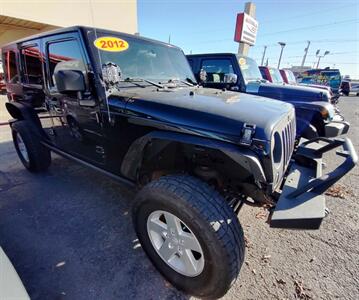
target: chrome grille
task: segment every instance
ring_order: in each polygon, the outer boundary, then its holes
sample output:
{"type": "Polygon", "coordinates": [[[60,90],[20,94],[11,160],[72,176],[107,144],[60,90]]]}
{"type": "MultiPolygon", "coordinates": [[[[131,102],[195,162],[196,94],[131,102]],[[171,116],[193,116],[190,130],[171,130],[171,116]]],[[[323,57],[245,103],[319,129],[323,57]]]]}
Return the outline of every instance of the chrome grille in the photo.
{"type": "Polygon", "coordinates": [[[283,129],[281,134],[282,138],[283,152],[283,173],[286,171],[290,161],[294,148],[295,139],[296,133],[296,126],[295,119],[296,118],[292,117],[283,129]]]}

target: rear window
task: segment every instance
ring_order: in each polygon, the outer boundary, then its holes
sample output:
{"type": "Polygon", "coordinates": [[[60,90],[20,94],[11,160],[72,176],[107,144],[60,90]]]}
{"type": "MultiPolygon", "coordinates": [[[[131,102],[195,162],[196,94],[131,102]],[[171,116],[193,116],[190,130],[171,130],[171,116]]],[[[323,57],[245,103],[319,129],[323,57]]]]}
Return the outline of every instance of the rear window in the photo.
{"type": "Polygon", "coordinates": [[[202,63],[201,68],[205,70],[207,74],[207,82],[222,83],[224,82],[224,75],[230,73],[234,73],[232,64],[230,59],[204,59],[206,60],[202,60],[202,63]]]}
{"type": "Polygon", "coordinates": [[[35,46],[33,46],[21,49],[21,53],[23,58],[24,64],[24,79],[26,83],[31,84],[35,84],[40,85],[43,83],[42,64],[42,59],[39,48],[36,44],[35,46]]]}
{"type": "Polygon", "coordinates": [[[18,83],[19,81],[18,73],[16,63],[16,56],[15,52],[10,50],[10,51],[5,52],[4,59],[4,63],[3,67],[5,72],[7,82],[12,83],[18,83]]]}

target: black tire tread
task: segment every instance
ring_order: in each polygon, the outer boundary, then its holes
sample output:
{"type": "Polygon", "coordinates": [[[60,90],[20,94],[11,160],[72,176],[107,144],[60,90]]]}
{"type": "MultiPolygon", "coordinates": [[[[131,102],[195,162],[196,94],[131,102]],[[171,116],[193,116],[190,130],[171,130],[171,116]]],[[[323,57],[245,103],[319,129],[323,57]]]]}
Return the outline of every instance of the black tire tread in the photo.
{"type": "MultiPolygon", "coordinates": [[[[230,220],[231,222],[226,226],[220,225],[217,231],[218,240],[215,242],[220,244],[228,258],[229,265],[227,266],[230,278],[228,282],[227,291],[237,278],[242,264],[244,260],[245,250],[245,243],[243,230],[236,215],[224,200],[222,196],[213,188],[206,183],[197,178],[187,175],[168,175],[151,182],[142,189],[141,193],[146,193],[146,189],[152,189],[170,191],[180,198],[187,200],[187,204],[189,205],[209,222],[212,220],[230,220]]],[[[214,224],[211,224],[212,227],[215,231],[214,224]]]]}
{"type": "Polygon", "coordinates": [[[39,135],[35,131],[31,129],[32,124],[24,120],[14,122],[11,126],[13,133],[13,139],[15,143],[15,133],[18,132],[21,136],[26,146],[30,161],[28,166],[24,165],[29,171],[34,172],[41,172],[47,170],[51,163],[51,155],[50,150],[41,144],[39,135]]]}

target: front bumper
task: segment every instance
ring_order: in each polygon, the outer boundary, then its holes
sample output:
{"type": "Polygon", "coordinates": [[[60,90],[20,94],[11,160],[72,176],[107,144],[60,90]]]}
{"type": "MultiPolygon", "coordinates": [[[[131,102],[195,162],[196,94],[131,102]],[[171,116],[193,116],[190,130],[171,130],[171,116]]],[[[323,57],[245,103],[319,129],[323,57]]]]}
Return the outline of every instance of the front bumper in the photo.
{"type": "Polygon", "coordinates": [[[325,137],[329,138],[333,137],[337,137],[341,135],[345,134],[349,131],[350,125],[350,123],[345,121],[333,121],[324,125],[325,135],[325,137]]]}
{"type": "Polygon", "coordinates": [[[350,139],[337,139],[317,138],[312,140],[306,141],[300,145],[294,158],[294,162],[291,167],[290,171],[282,190],[282,193],[270,217],[270,226],[276,228],[309,229],[318,229],[323,219],[326,215],[326,211],[325,198],[323,193],[334,184],[354,167],[358,161],[358,157],[350,139]],[[334,170],[329,173],[323,175],[322,171],[323,165],[322,157],[324,153],[328,152],[341,146],[343,151],[337,151],[337,155],[345,157],[345,161],[334,170]]]}

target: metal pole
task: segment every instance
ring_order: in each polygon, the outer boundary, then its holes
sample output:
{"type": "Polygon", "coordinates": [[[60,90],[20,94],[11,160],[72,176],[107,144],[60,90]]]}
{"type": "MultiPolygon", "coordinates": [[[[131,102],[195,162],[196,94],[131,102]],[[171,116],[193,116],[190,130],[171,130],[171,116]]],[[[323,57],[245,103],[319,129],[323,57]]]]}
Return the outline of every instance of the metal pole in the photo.
{"type": "MultiPolygon", "coordinates": [[[[246,4],[245,2],[245,10],[244,12],[248,14],[250,16],[254,18],[255,18],[255,14],[256,8],[255,4],[251,2],[247,2],[246,4]]],[[[248,52],[249,52],[250,45],[249,45],[245,43],[240,42],[239,45],[238,50],[238,54],[245,55],[243,56],[248,56],[248,52]]]]}
{"type": "Polygon", "coordinates": [[[279,56],[278,67],[277,67],[279,70],[281,61],[282,58],[283,50],[286,44],[281,42],[279,42],[279,44],[281,47],[280,58],[279,56]]]}
{"type": "Polygon", "coordinates": [[[306,42],[308,43],[306,48],[303,50],[305,51],[301,65],[301,68],[303,68],[303,66],[304,66],[307,55],[309,48],[311,42],[309,41],[306,42]]]}
{"type": "Polygon", "coordinates": [[[318,60],[316,68],[318,69],[319,67],[320,60],[322,56],[318,56],[318,60]]]}
{"type": "Polygon", "coordinates": [[[263,66],[264,61],[266,52],[267,46],[264,46],[264,50],[261,62],[261,66],[263,66]]]}

